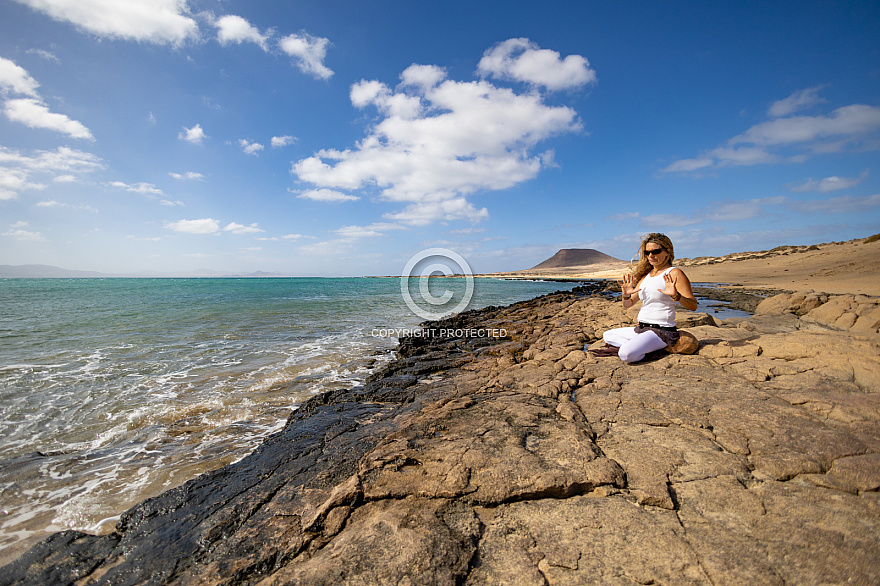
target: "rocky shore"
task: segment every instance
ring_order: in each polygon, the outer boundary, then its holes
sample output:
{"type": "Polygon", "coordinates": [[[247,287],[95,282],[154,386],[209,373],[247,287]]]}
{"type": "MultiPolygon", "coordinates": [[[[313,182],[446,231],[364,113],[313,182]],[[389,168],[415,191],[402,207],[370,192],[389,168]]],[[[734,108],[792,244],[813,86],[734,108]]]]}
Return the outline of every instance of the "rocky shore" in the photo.
{"type": "Polygon", "coordinates": [[[55,534],[0,571],[0,584],[597,584],[880,584],[880,298],[785,292],[759,302],[754,317],[719,321],[710,315],[680,312],[678,322],[702,341],[697,355],[661,354],[634,365],[584,352],[608,328],[631,324],[634,317],[602,292],[583,288],[501,308],[467,312],[431,326],[445,335],[401,339],[398,359],[370,377],[364,386],[316,396],[291,415],[286,426],[243,460],[197,478],[125,512],[112,535],[94,536],[72,531],[55,534]]]}

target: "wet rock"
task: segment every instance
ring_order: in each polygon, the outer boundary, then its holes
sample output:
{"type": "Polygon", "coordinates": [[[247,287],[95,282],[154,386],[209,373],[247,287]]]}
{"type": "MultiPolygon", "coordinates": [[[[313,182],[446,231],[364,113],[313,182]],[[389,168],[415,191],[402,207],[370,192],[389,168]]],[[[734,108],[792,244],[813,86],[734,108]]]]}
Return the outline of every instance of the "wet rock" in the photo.
{"type": "Polygon", "coordinates": [[[328,392],[303,404],[280,431],[244,460],[202,476],[124,513],[114,534],[98,537],[70,531],[52,536],[0,571],[0,584],[299,584],[594,584],[669,583],[694,584],[879,583],[880,573],[880,336],[861,318],[874,319],[876,304],[870,297],[788,293],[764,300],[753,318],[719,321],[705,314],[679,313],[678,321],[701,341],[697,355],[660,354],[635,365],[582,351],[585,345],[600,345],[604,329],[631,324],[634,316],[599,290],[585,290],[461,315],[425,327],[505,329],[506,338],[427,336],[402,339],[398,357],[358,388],[328,392]]]}
{"type": "MultiPolygon", "coordinates": [[[[719,301],[725,302],[724,308],[739,310],[753,313],[758,305],[765,300],[768,295],[767,291],[751,289],[747,290],[726,288],[722,287],[700,287],[694,286],[693,291],[697,296],[719,301]]],[[[779,291],[774,291],[769,295],[776,295],[779,291]]]]}

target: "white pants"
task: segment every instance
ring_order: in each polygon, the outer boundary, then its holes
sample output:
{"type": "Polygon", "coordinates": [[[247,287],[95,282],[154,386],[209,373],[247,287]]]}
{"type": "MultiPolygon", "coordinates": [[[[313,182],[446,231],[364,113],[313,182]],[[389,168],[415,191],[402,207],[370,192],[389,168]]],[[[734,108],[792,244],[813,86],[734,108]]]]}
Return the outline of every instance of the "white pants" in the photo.
{"type": "Polygon", "coordinates": [[[619,348],[618,355],[623,361],[630,363],[642,360],[648,353],[665,348],[667,344],[656,334],[652,331],[646,331],[636,335],[634,327],[615,328],[604,332],[603,338],[606,343],[619,348]]]}

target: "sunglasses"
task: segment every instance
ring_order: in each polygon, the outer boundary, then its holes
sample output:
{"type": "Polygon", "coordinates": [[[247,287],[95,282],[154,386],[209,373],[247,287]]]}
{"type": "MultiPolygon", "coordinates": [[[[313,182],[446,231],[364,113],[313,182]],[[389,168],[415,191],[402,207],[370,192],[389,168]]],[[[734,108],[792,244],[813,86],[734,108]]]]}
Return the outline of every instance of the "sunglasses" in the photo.
{"type": "Polygon", "coordinates": [[[665,252],[665,248],[658,248],[656,249],[645,249],[645,252],[646,256],[649,255],[658,255],[662,252],[665,252]]]}

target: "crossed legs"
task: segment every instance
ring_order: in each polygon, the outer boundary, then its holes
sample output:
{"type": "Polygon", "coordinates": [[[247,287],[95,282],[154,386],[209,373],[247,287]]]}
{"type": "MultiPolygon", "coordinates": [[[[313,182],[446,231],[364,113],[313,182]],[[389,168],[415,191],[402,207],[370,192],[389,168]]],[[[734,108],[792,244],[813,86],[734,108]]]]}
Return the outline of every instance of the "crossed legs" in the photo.
{"type": "Polygon", "coordinates": [[[615,328],[604,332],[603,338],[606,343],[619,348],[618,355],[623,361],[630,363],[642,360],[648,353],[665,348],[667,344],[652,331],[646,331],[636,335],[634,327],[615,328]]]}

